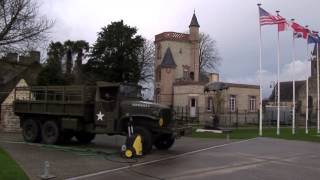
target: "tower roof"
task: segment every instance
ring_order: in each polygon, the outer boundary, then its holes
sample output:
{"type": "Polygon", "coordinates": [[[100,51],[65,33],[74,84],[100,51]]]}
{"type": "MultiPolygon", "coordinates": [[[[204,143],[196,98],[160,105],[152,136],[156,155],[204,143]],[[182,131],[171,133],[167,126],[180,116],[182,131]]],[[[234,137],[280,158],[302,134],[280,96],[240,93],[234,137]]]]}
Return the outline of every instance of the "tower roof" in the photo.
{"type": "Polygon", "coordinates": [[[177,65],[176,64],[174,61],[172,53],[170,48],[168,47],[166,51],[163,59],[161,64],[160,65],[161,67],[166,68],[176,68],[177,65]]]}
{"type": "Polygon", "coordinates": [[[192,17],[191,23],[190,23],[189,27],[200,27],[200,26],[197,19],[195,12],[192,17]]]}

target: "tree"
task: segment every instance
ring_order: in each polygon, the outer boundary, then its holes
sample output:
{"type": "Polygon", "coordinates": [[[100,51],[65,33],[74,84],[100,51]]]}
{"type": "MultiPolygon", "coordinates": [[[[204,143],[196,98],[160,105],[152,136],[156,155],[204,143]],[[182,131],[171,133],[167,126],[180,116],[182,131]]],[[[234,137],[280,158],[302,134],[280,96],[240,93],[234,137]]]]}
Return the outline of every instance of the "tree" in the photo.
{"type": "Polygon", "coordinates": [[[83,40],[79,40],[74,43],[74,46],[73,50],[77,53],[77,56],[74,70],[75,78],[75,83],[77,84],[81,84],[82,78],[82,63],[84,54],[89,51],[89,43],[83,40]]]}
{"type": "MultiPolygon", "coordinates": [[[[74,41],[68,40],[63,43],[59,42],[51,42],[48,48],[48,56],[47,63],[45,67],[46,71],[44,71],[48,74],[52,74],[51,73],[47,73],[52,71],[57,70],[58,74],[59,74],[58,78],[60,79],[60,74],[63,78],[63,83],[66,84],[81,84],[81,76],[82,60],[85,53],[86,52],[88,52],[89,48],[89,43],[83,40],[74,41]],[[62,62],[65,58],[66,60],[66,67],[65,72],[63,75],[62,66],[62,62]],[[74,67],[72,70],[73,64],[73,58],[76,53],[77,55],[77,59],[74,67]],[[59,67],[59,70],[56,69],[59,67]]],[[[44,73],[43,77],[48,78],[50,83],[53,77],[48,77],[44,73]]],[[[45,79],[42,79],[41,82],[45,82],[45,79]]],[[[54,72],[52,75],[54,76],[54,72]]]]}
{"type": "Polygon", "coordinates": [[[74,47],[75,42],[70,40],[66,40],[68,41],[65,41],[63,45],[65,50],[66,56],[66,75],[71,75],[71,72],[73,64],[72,59],[73,59],[74,47]]]}
{"type": "Polygon", "coordinates": [[[94,80],[103,80],[113,82],[125,82],[123,81],[133,82],[137,83],[140,79],[141,75],[140,73],[141,69],[138,59],[144,41],[142,37],[135,34],[137,33],[137,29],[124,24],[122,20],[117,22],[113,22],[106,27],[103,27],[101,32],[98,33],[98,37],[95,43],[92,48],[91,54],[89,55],[89,59],[86,65],[85,70],[94,80]]]}
{"type": "Polygon", "coordinates": [[[65,77],[67,85],[68,84],[74,83],[79,84],[81,84],[81,77],[82,61],[84,54],[84,53],[89,51],[89,43],[83,40],[74,41],[68,40],[64,42],[64,45],[66,57],[66,72],[65,77]],[[77,59],[76,57],[75,65],[73,65],[73,58],[76,53],[77,55],[77,59]]]}
{"type": "Polygon", "coordinates": [[[143,46],[140,51],[139,60],[138,58],[140,69],[140,82],[143,83],[148,83],[154,80],[154,64],[155,52],[155,48],[153,42],[149,40],[145,39],[144,42],[143,46]]]}
{"type": "Polygon", "coordinates": [[[73,50],[74,50],[75,53],[77,53],[76,66],[81,67],[84,54],[89,51],[89,43],[83,40],[77,40],[79,41],[75,41],[73,50]]]}
{"type": "Polygon", "coordinates": [[[216,41],[211,38],[209,34],[201,33],[200,34],[200,52],[199,56],[200,62],[200,71],[203,72],[211,72],[217,70],[217,68],[220,64],[221,60],[218,50],[216,46],[216,41]]]}
{"type": "Polygon", "coordinates": [[[0,52],[15,51],[21,50],[34,45],[46,39],[48,30],[53,26],[53,22],[49,20],[44,16],[40,16],[38,12],[38,5],[35,0],[0,0],[0,52]]]}
{"type": "Polygon", "coordinates": [[[140,51],[139,59],[140,73],[140,79],[139,83],[142,87],[142,93],[145,99],[150,99],[153,91],[153,90],[154,70],[155,50],[154,44],[152,41],[145,39],[143,46],[140,51]]]}
{"type": "Polygon", "coordinates": [[[41,72],[39,73],[37,81],[38,85],[63,85],[64,83],[64,79],[62,70],[61,65],[61,61],[65,53],[65,50],[63,44],[59,42],[52,42],[49,44],[47,56],[48,55],[47,63],[41,72]]]}

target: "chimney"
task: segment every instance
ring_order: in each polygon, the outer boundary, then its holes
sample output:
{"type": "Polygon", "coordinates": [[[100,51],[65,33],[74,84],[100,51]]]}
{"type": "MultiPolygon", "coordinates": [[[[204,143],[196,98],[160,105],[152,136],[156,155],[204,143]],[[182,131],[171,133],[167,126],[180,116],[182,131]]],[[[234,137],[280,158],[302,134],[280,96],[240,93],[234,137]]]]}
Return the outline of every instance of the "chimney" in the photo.
{"type": "Polygon", "coordinates": [[[219,82],[219,74],[217,73],[210,73],[209,76],[209,82],[219,82]]]}
{"type": "Polygon", "coordinates": [[[38,51],[31,51],[30,50],[29,55],[25,56],[19,56],[19,64],[28,66],[36,62],[40,63],[40,52],[38,51]]]}
{"type": "Polygon", "coordinates": [[[30,51],[29,53],[31,61],[36,62],[40,62],[40,52],[38,51],[30,51]]]}

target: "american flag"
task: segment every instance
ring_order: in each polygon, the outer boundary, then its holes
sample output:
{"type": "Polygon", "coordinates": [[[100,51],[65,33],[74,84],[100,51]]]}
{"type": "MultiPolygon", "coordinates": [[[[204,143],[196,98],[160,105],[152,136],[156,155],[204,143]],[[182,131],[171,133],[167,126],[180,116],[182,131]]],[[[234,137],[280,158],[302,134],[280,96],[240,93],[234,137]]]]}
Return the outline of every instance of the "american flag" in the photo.
{"type": "Polygon", "coordinates": [[[286,22],[285,18],[284,18],[279,15],[275,16],[269,13],[265,10],[263,8],[259,7],[260,24],[261,26],[265,25],[269,25],[280,24],[286,23],[286,22]]]}

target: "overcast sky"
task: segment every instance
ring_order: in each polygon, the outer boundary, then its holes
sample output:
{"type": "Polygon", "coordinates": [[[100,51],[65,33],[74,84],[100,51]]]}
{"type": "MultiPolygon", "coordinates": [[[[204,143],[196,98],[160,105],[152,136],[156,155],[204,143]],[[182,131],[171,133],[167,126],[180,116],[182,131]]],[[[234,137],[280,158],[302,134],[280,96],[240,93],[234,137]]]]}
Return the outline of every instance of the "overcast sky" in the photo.
{"type": "MultiPolygon", "coordinates": [[[[100,31],[102,27],[107,25],[114,21],[123,20],[127,25],[138,27],[138,33],[150,40],[154,40],[154,35],[166,31],[170,31],[183,32],[187,31],[194,9],[195,9],[200,26],[200,31],[210,34],[217,42],[217,46],[223,60],[219,69],[220,76],[222,80],[231,82],[257,84],[259,32],[257,3],[263,3],[262,7],[269,12],[275,14],[275,10],[280,10],[280,14],[287,19],[295,18],[297,22],[303,25],[310,25],[311,29],[316,30],[320,30],[319,12],[320,0],[309,0],[305,1],[297,0],[266,0],[264,1],[252,0],[152,0],[41,0],[41,13],[56,21],[51,35],[53,41],[63,41],[68,39],[75,40],[84,39],[92,44],[96,39],[96,34],[100,31]]],[[[307,45],[305,40],[296,40],[296,52],[297,62],[292,63],[292,32],[288,31],[280,34],[281,60],[281,80],[291,80],[294,76],[298,79],[305,79],[306,75],[306,71],[310,71],[306,61],[307,53],[306,49],[307,45]]],[[[277,57],[276,50],[277,34],[275,25],[268,27],[262,27],[263,51],[263,73],[265,96],[270,92],[270,82],[276,79],[276,63],[277,57]]],[[[314,48],[310,46],[310,50],[314,48]]]]}

